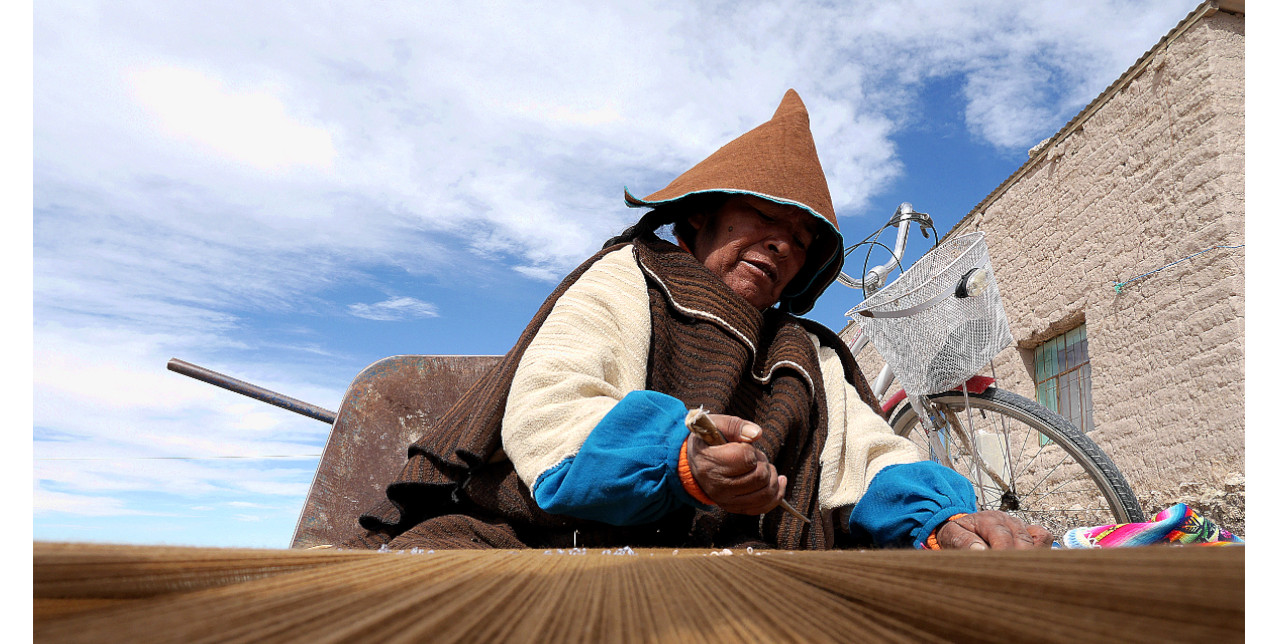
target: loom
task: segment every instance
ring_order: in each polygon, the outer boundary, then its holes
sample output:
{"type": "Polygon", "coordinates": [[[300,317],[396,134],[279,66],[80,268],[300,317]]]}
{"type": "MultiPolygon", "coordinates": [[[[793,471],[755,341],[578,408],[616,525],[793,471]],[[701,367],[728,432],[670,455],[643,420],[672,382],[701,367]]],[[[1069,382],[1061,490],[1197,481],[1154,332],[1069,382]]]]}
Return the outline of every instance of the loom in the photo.
{"type": "Polygon", "coordinates": [[[1111,550],[957,551],[841,551],[825,552],[678,550],[565,550],[380,552],[335,550],[261,550],[36,543],[34,547],[34,638],[36,642],[429,641],[679,642],[808,641],[1236,641],[1244,639],[1245,547],[1158,546],[1111,550]]]}

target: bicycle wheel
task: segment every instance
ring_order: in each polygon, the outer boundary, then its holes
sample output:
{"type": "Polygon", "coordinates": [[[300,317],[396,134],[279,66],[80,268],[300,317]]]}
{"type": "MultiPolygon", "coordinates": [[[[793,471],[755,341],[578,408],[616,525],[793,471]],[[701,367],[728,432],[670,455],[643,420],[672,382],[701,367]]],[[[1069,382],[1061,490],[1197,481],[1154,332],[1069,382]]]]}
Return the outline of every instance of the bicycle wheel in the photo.
{"type": "MultiPolygon", "coordinates": [[[[1004,510],[1030,524],[1040,524],[1057,537],[1074,527],[1145,521],[1140,505],[1128,483],[1108,456],[1089,438],[1061,416],[1024,397],[992,387],[981,394],[968,394],[968,410],[964,392],[954,391],[928,396],[948,425],[939,434],[939,443],[957,471],[973,482],[980,510],[1004,510]],[[967,437],[973,437],[979,459],[967,437]],[[967,428],[968,432],[952,431],[951,427],[967,428]]],[[[890,425],[897,434],[908,437],[935,460],[941,460],[930,447],[914,409],[906,401],[894,412],[890,425]]]]}

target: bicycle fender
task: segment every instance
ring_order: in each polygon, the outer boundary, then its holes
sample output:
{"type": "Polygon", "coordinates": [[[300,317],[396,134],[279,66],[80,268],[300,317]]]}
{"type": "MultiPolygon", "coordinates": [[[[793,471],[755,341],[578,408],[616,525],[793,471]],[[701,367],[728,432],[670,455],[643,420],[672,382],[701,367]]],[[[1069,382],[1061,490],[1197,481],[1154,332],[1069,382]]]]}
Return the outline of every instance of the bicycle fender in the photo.
{"type": "MultiPolygon", "coordinates": [[[[987,376],[975,375],[968,380],[964,385],[954,388],[955,391],[960,391],[962,387],[970,393],[975,394],[984,392],[992,386],[995,382],[995,378],[987,376]]],[[[899,405],[905,399],[906,395],[905,390],[899,389],[882,404],[882,410],[886,415],[899,405]]]]}

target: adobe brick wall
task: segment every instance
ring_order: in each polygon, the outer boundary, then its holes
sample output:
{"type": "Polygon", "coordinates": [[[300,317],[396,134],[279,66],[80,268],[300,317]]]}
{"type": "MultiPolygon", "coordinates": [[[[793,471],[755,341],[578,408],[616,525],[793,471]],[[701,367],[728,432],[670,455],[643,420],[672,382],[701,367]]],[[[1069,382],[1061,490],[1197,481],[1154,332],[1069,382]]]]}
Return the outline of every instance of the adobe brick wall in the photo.
{"type": "MultiPolygon", "coordinates": [[[[1244,295],[1244,249],[1213,250],[1115,291],[1112,282],[1126,280],[1212,246],[1244,244],[1244,17],[1222,11],[1201,19],[1153,53],[1144,70],[1069,134],[1058,137],[1016,182],[958,224],[951,234],[984,230],[1016,344],[994,361],[1001,386],[1034,400],[1032,350],[1044,341],[1087,321],[1095,429],[1090,435],[1125,473],[1149,514],[1182,500],[1238,534],[1244,534],[1244,295]]],[[[860,357],[870,378],[881,363],[869,350],[860,357]]]]}

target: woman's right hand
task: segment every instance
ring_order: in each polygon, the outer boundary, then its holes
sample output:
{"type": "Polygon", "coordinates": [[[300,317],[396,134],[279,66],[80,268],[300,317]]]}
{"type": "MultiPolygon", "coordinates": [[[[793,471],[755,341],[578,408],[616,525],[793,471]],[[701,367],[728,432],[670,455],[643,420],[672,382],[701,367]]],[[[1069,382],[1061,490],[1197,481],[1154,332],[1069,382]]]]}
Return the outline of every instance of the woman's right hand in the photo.
{"type": "Polygon", "coordinates": [[[762,514],[775,508],[785,497],[786,477],[779,475],[764,453],[750,443],[761,435],[761,428],[756,424],[736,416],[721,414],[708,414],[728,442],[724,445],[710,446],[695,435],[690,435],[686,448],[690,469],[697,483],[708,497],[727,512],[752,515],[762,514]]]}

